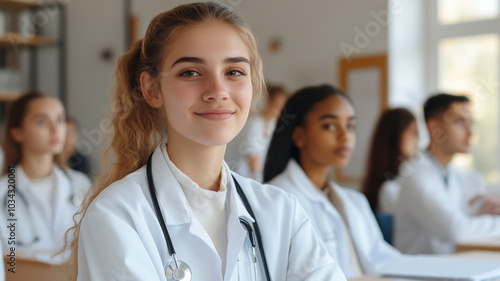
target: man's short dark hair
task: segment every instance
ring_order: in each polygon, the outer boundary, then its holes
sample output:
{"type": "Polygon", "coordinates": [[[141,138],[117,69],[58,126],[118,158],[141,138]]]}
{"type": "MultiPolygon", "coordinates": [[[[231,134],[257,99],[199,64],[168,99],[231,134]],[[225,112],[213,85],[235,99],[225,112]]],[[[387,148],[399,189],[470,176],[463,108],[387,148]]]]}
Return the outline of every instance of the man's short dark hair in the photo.
{"type": "Polygon", "coordinates": [[[424,112],[425,122],[432,118],[436,118],[438,115],[443,113],[449,109],[451,104],[455,102],[469,102],[469,99],[465,96],[456,95],[452,95],[444,93],[439,93],[434,95],[427,99],[424,105],[424,112]]]}

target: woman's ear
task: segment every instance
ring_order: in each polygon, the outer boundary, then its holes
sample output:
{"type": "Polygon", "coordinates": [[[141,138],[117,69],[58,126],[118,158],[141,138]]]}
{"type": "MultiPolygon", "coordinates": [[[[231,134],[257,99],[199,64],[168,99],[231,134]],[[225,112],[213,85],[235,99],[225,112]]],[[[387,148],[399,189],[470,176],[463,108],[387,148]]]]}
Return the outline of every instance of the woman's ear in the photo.
{"type": "Polygon", "coordinates": [[[13,140],[18,143],[22,143],[23,139],[23,134],[21,128],[14,127],[12,128],[11,128],[9,132],[13,140]]]}
{"type": "Polygon", "coordinates": [[[161,95],[161,91],[159,91],[159,86],[155,78],[150,75],[147,71],[143,71],[140,76],[140,83],[143,97],[149,105],[155,108],[160,108],[163,104],[162,96],[161,95]]]}
{"type": "Polygon", "coordinates": [[[305,142],[304,137],[304,128],[300,126],[296,126],[292,134],[292,140],[295,145],[299,148],[301,148],[303,147],[305,142]]]}

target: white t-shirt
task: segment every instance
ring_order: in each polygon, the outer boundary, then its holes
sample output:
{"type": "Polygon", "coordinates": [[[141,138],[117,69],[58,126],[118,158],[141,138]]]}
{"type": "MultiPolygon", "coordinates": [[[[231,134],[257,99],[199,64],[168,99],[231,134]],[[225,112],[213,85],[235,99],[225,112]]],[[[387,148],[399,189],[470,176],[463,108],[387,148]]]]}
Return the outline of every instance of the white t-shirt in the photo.
{"type": "Polygon", "coordinates": [[[222,273],[226,272],[225,271],[227,246],[227,229],[226,198],[227,191],[226,186],[227,182],[227,178],[230,174],[229,168],[224,164],[222,170],[221,181],[219,191],[214,191],[203,189],[179,169],[175,165],[169,158],[165,145],[162,145],[162,152],[165,159],[174,176],[179,183],[189,203],[193,212],[211,239],[221,259],[222,273]]]}
{"type": "Polygon", "coordinates": [[[54,174],[53,172],[48,176],[43,178],[33,179],[29,179],[30,183],[29,187],[32,193],[44,203],[39,205],[42,209],[37,211],[41,211],[44,217],[45,215],[46,221],[53,221],[54,197],[54,193],[55,181],[54,174]]]}

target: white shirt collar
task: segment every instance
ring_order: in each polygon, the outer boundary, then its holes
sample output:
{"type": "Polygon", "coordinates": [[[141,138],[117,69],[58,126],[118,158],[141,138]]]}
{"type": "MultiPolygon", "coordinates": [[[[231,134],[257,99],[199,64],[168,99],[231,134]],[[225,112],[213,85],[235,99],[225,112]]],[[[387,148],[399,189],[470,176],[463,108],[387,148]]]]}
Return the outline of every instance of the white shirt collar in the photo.
{"type": "Polygon", "coordinates": [[[225,203],[227,190],[226,188],[228,171],[229,168],[227,166],[223,165],[221,172],[222,173],[219,191],[206,190],[202,188],[195,182],[184,173],[173,163],[169,157],[165,144],[162,144],[161,147],[162,154],[164,158],[172,173],[181,186],[185,194],[188,198],[188,202],[191,195],[186,194],[188,193],[197,195],[207,199],[208,200],[217,200],[216,204],[220,207],[223,207],[225,203]]]}

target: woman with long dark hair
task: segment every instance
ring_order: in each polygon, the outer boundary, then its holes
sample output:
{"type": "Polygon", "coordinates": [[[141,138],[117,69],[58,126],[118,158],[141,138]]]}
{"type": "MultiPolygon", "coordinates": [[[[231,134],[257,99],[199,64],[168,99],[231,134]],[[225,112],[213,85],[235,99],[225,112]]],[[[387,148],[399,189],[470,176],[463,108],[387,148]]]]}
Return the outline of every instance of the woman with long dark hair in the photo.
{"type": "Polygon", "coordinates": [[[347,165],[355,145],[356,116],[353,104],[342,91],[328,85],[303,88],[293,95],[285,105],[274,132],[267,155],[264,173],[264,180],[295,195],[310,217],[313,226],[332,256],[336,259],[348,279],[369,273],[377,273],[382,265],[400,256],[400,253],[385,242],[369,205],[363,194],[351,189],[341,187],[328,177],[331,168],[340,168],[347,165]]]}
{"type": "Polygon", "coordinates": [[[394,213],[399,193],[399,185],[397,181],[402,163],[416,152],[418,148],[418,130],[416,120],[413,114],[405,108],[396,108],[384,112],[379,119],[373,134],[367,165],[366,175],[363,182],[362,191],[367,198],[374,213],[378,212],[392,214],[394,213]]]}

